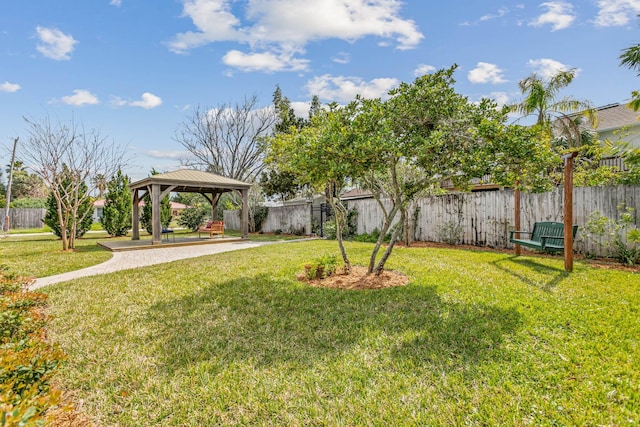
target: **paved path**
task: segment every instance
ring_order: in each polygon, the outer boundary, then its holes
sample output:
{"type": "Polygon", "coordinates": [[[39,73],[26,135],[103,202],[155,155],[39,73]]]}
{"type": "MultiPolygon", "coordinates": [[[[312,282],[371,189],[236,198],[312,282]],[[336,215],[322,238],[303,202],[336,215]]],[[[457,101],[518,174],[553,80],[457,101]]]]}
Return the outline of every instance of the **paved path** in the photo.
{"type": "Polygon", "coordinates": [[[289,240],[286,241],[248,242],[244,241],[206,245],[187,246],[118,252],[114,252],[112,258],[105,262],[97,265],[78,270],[37,279],[28,289],[32,290],[53,284],[70,280],[77,278],[109,273],[117,271],[170,262],[178,260],[225,252],[251,248],[271,244],[299,241],[300,240],[289,240]]]}

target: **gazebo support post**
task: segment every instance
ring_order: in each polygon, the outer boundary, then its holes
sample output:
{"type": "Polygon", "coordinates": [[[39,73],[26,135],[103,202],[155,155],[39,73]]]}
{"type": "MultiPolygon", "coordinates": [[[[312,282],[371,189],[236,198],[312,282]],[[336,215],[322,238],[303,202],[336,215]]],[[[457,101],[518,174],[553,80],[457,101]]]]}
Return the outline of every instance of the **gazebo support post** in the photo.
{"type": "Polygon", "coordinates": [[[573,272],[573,179],[574,159],[578,154],[574,152],[563,156],[565,162],[564,167],[564,223],[564,263],[565,271],[569,272],[573,272]]]}
{"type": "Polygon", "coordinates": [[[241,221],[242,239],[248,239],[249,223],[248,200],[248,194],[249,190],[246,189],[241,190],[242,202],[241,221]]]}
{"type": "Polygon", "coordinates": [[[139,229],[139,190],[133,190],[132,211],[132,240],[140,240],[139,229]]]}
{"type": "Polygon", "coordinates": [[[161,220],[161,188],[160,184],[152,184],[151,189],[152,217],[152,245],[161,244],[161,233],[162,229],[161,220]]]}

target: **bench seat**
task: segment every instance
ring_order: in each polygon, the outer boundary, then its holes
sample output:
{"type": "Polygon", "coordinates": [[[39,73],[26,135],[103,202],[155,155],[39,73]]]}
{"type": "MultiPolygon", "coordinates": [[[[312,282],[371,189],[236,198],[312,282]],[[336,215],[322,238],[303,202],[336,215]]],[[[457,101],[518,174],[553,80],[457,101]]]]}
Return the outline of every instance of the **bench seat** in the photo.
{"type": "Polygon", "coordinates": [[[200,238],[202,233],[208,233],[210,238],[214,235],[218,234],[224,236],[224,221],[211,221],[204,226],[198,229],[199,236],[200,238]]]}
{"type": "MultiPolygon", "coordinates": [[[[559,222],[535,222],[532,231],[510,231],[509,240],[511,243],[524,246],[538,250],[550,252],[564,252],[564,224],[559,222]],[[517,233],[531,236],[528,238],[516,238],[513,236],[517,233]]],[[[573,237],[575,238],[578,229],[577,225],[573,227],[573,237]]]]}

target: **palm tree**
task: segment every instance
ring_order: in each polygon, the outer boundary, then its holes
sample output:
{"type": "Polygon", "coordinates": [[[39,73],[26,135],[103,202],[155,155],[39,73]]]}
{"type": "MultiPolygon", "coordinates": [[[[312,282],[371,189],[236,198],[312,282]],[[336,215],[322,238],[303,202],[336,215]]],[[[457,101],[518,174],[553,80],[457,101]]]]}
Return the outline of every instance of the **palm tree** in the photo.
{"type": "Polygon", "coordinates": [[[576,68],[565,71],[559,71],[546,79],[534,73],[518,83],[524,98],[521,102],[510,106],[511,111],[527,116],[535,115],[536,123],[555,137],[560,137],[569,141],[571,146],[581,146],[581,137],[580,120],[575,120],[575,116],[586,116],[594,127],[596,123],[596,113],[590,102],[568,97],[557,100],[559,92],[570,84],[576,76],[576,68]]]}
{"type": "MultiPolygon", "coordinates": [[[[582,141],[582,121],[580,116],[586,115],[593,126],[595,126],[596,120],[595,110],[589,102],[577,100],[571,97],[565,97],[557,100],[560,91],[570,85],[575,77],[577,71],[575,68],[570,70],[557,72],[546,79],[534,73],[518,83],[524,98],[521,102],[510,106],[511,111],[527,116],[535,115],[536,119],[536,124],[546,136],[549,141],[562,141],[569,146],[571,151],[577,151],[573,148],[580,146],[582,141]]],[[[514,189],[514,225],[516,230],[520,230],[520,208],[521,204],[520,189],[520,182],[516,182],[514,189]]],[[[516,255],[520,255],[520,246],[516,244],[516,255]]],[[[559,145],[552,142],[555,149],[560,149],[559,145]]]]}
{"type": "Polygon", "coordinates": [[[108,185],[108,181],[106,177],[102,174],[97,174],[93,179],[93,181],[94,185],[98,192],[98,199],[102,199],[106,190],[108,185]]]}
{"type": "MultiPolygon", "coordinates": [[[[620,65],[636,71],[637,75],[640,76],[640,44],[636,44],[623,50],[620,56],[620,65]]],[[[634,111],[638,111],[640,108],[640,91],[632,91],[632,98],[629,105],[634,111]]]]}

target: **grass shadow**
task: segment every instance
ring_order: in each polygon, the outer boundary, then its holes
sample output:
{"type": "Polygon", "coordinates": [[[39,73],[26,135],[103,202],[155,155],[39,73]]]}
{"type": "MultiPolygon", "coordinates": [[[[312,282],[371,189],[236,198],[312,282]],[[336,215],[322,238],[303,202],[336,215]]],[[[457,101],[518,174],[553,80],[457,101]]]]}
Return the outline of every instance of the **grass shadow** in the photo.
{"type": "Polygon", "coordinates": [[[201,362],[230,365],[244,360],[261,367],[289,363],[307,365],[360,351],[383,354],[399,363],[430,363],[442,369],[456,369],[462,365],[481,363],[486,360],[505,357],[501,344],[507,336],[517,331],[522,322],[521,315],[514,309],[504,309],[486,305],[443,302],[433,287],[413,286],[372,291],[352,291],[321,289],[275,280],[265,274],[228,281],[182,298],[153,305],[148,312],[157,357],[161,360],[167,373],[201,362]]]}
{"type": "Polygon", "coordinates": [[[555,288],[564,280],[569,277],[569,273],[563,269],[544,264],[531,259],[525,259],[515,256],[511,256],[504,259],[499,259],[489,262],[498,269],[514,277],[528,285],[548,292],[555,288]],[[507,263],[513,264],[522,267],[521,270],[529,271],[544,278],[541,282],[532,279],[532,277],[507,266],[507,263]]]}

